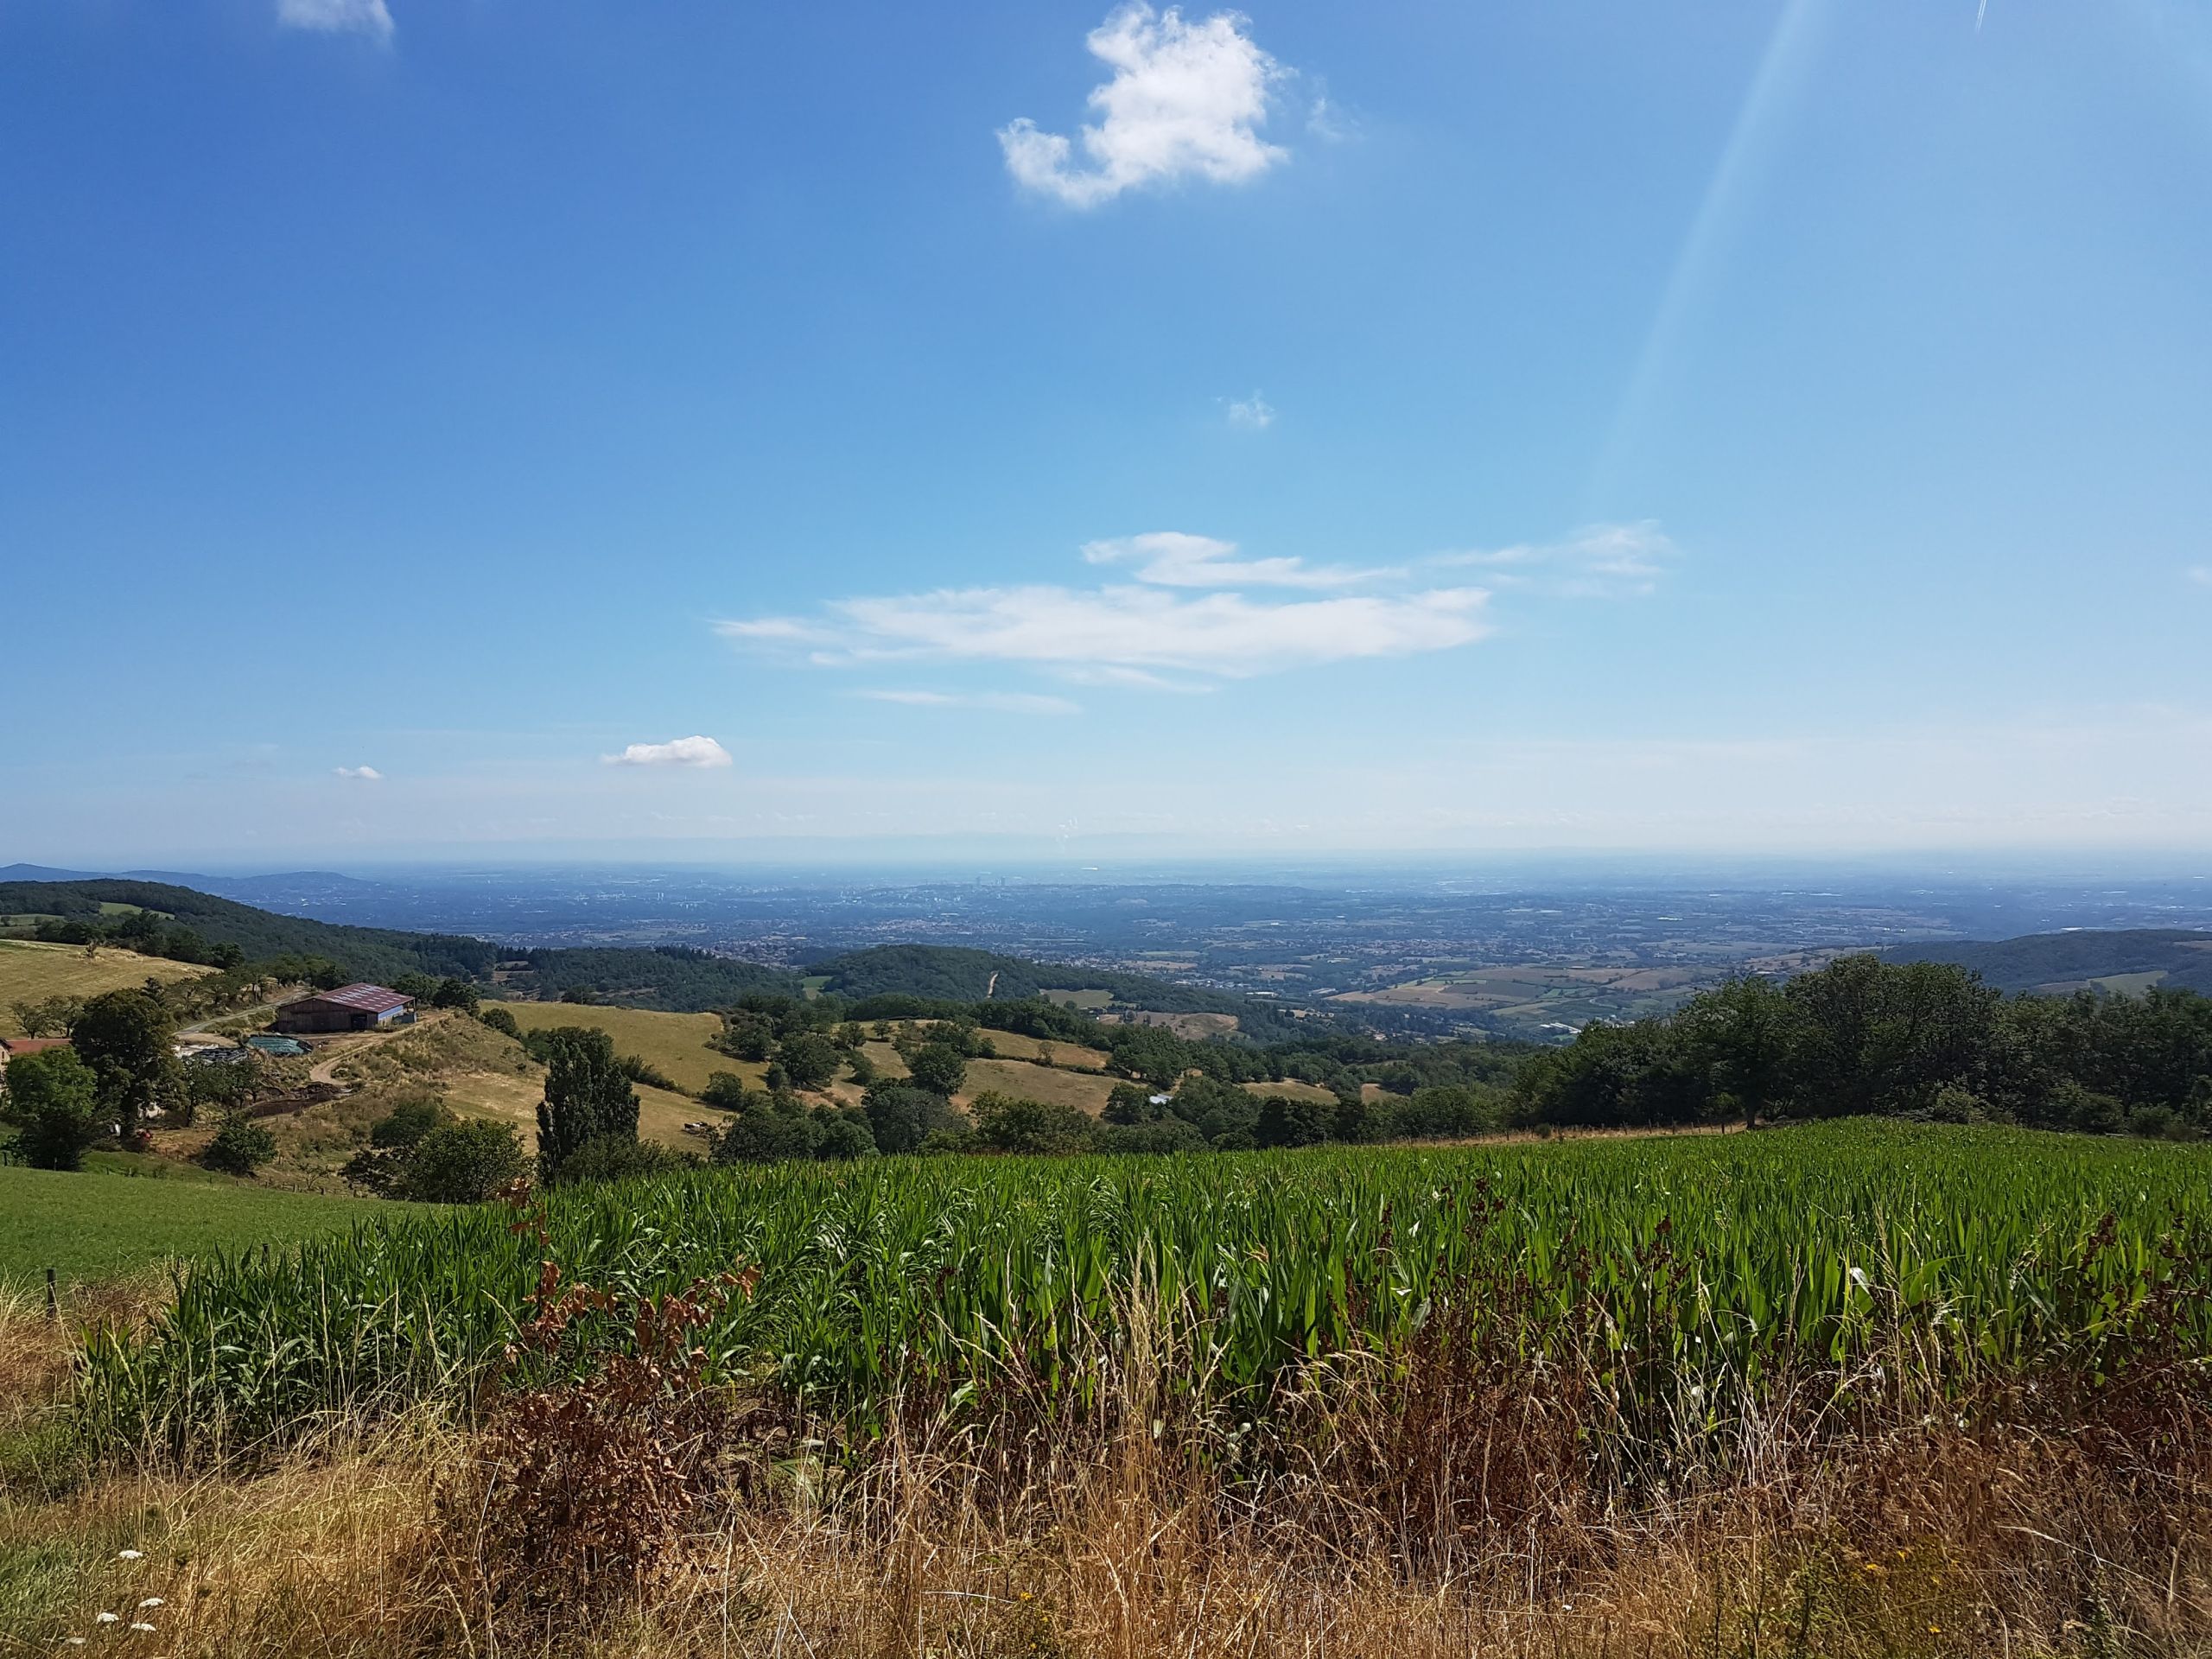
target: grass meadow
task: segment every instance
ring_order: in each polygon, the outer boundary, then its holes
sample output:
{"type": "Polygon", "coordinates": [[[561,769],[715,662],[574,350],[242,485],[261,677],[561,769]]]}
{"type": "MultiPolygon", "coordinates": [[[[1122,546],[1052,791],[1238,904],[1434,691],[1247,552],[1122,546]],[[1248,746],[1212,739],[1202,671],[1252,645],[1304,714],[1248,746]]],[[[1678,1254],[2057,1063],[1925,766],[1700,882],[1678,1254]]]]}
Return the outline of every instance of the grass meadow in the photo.
{"type": "Polygon", "coordinates": [[[17,1001],[34,1001],[56,996],[86,998],[111,990],[138,988],[150,976],[166,982],[200,976],[213,969],[141,955],[111,946],[103,946],[88,960],[84,947],[0,938],[0,1035],[22,1034],[11,1005],[17,1001]]]}
{"type": "Polygon", "coordinates": [[[517,1001],[502,1004],[524,1032],[562,1027],[579,1027],[607,1032],[618,1052],[643,1059],[681,1088],[696,1092],[715,1071],[746,1072],[748,1069],[708,1046],[723,1027],[719,1014],[673,1013],[607,1006],[517,1001]]]}
{"type": "Polygon", "coordinates": [[[95,1168],[71,1174],[17,1167],[0,1167],[0,1283],[20,1292],[42,1287],[46,1268],[54,1268],[63,1285],[92,1284],[142,1274],[169,1262],[207,1258],[217,1252],[284,1244],[374,1218],[362,1204],[334,1198],[266,1191],[209,1176],[149,1178],[95,1168]]]}

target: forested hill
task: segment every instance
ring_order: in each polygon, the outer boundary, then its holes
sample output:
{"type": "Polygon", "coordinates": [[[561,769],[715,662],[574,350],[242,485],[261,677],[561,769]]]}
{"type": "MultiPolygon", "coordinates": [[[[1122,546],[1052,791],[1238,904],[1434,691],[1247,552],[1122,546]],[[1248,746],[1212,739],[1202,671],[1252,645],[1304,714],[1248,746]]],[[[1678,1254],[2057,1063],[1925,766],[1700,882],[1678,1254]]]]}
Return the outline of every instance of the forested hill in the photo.
{"type": "Polygon", "coordinates": [[[1037,997],[1049,991],[1103,991],[1123,1007],[1163,1013],[1211,1013],[1237,1015],[1249,1031],[1292,1024],[1287,1012],[1264,1001],[1229,992],[1181,985],[1145,976],[1009,957],[976,949],[927,945],[887,945],[864,949],[817,963],[806,971],[824,979],[823,989],[854,1001],[882,995],[906,995],[941,1001],[1017,1001],[1037,997]]]}
{"type": "Polygon", "coordinates": [[[2064,994],[2086,988],[2133,991],[2152,985],[2212,993],[2212,932],[2177,930],[2075,931],[1993,941],[1901,946],[1884,953],[1886,960],[1937,962],[1959,965],[1977,973],[1988,984],[2002,990],[2064,994]]]}
{"type": "Polygon", "coordinates": [[[60,882],[0,881],[0,917],[51,918],[43,932],[73,940],[93,931],[149,952],[191,961],[218,961],[229,946],[246,963],[318,960],[334,964],[343,977],[388,982],[410,974],[465,979],[489,988],[501,963],[529,964],[503,976],[511,989],[553,999],[573,988],[643,1007],[695,1012],[729,1006],[748,990],[797,991],[797,980],[787,972],[680,947],[518,950],[474,938],[345,925],[280,915],[180,886],[130,879],[97,879],[60,882]]]}
{"type": "MultiPolygon", "coordinates": [[[[57,882],[0,882],[0,915],[58,918],[63,925],[111,925],[118,921],[117,906],[146,911],[213,946],[235,945],[247,961],[320,957],[335,963],[351,976],[382,982],[409,973],[486,980],[505,953],[495,944],[475,938],[336,925],[279,915],[180,886],[130,879],[98,879],[57,882]]],[[[156,954],[181,954],[162,948],[162,940],[150,939],[156,954]]]]}

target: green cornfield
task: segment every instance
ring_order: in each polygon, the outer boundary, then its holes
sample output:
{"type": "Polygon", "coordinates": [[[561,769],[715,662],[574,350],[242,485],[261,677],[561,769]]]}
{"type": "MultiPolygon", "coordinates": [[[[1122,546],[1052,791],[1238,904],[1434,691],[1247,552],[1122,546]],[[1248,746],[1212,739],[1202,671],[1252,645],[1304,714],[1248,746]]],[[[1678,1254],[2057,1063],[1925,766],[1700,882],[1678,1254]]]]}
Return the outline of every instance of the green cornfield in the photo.
{"type": "MultiPolygon", "coordinates": [[[[2144,1363],[2196,1365],[2212,1352],[2212,1147],[1847,1121],[1760,1133],[1417,1150],[1345,1149],[1177,1159],[902,1159],[704,1172],[649,1185],[556,1191],[523,1213],[501,1206],[393,1217],[342,1236],[214,1260],[181,1278],[173,1305],[144,1332],[102,1338],[86,1355],[79,1399],[96,1433],[175,1446],[270,1440],[442,1401],[461,1410],[526,1313],[549,1259],[564,1277],[629,1298],[664,1295],[731,1272],[746,1278],[699,1336],[716,1376],[865,1435],[899,1402],[925,1401],[938,1414],[988,1413],[1007,1396],[1077,1400],[1140,1322],[1179,1356],[1166,1383],[1192,1413],[1253,1422],[1347,1356],[1408,1357],[1440,1316],[1534,1370],[1572,1363],[1623,1426],[1711,1427],[1755,1405],[1781,1378],[1964,1401],[1989,1382],[2053,1370],[2099,1387],[2144,1363]]],[[[626,1341],[628,1325],[607,1313],[571,1332],[575,1356],[626,1341]]]]}

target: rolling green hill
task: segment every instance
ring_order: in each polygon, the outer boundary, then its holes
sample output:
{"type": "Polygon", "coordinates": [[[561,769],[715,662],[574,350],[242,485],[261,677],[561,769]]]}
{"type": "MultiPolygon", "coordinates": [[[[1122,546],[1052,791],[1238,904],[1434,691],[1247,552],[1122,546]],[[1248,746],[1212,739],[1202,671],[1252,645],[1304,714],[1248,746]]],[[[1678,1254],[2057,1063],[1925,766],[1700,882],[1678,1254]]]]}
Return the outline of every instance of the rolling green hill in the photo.
{"type": "Polygon", "coordinates": [[[1936,962],[1958,964],[1979,974],[1989,985],[2009,992],[2029,991],[2063,994],[2084,988],[2135,993],[2150,984],[2212,993],[2212,932],[2179,930],[2076,931],[1992,941],[1900,946],[1885,953],[1885,960],[1936,962]]]}
{"type": "Polygon", "coordinates": [[[40,917],[92,924],[110,923],[119,911],[152,911],[213,945],[235,944],[251,963],[287,957],[328,959],[350,978],[385,982],[409,973],[461,978],[488,986],[501,963],[525,962],[528,967],[505,976],[509,988],[551,1000],[575,988],[632,1006],[693,1012],[728,1006],[747,991],[768,989],[796,994],[798,981],[781,970],[715,957],[684,947],[514,950],[474,938],[346,925],[280,915],[183,887],[134,879],[92,879],[57,882],[0,881],[0,916],[40,917]]]}

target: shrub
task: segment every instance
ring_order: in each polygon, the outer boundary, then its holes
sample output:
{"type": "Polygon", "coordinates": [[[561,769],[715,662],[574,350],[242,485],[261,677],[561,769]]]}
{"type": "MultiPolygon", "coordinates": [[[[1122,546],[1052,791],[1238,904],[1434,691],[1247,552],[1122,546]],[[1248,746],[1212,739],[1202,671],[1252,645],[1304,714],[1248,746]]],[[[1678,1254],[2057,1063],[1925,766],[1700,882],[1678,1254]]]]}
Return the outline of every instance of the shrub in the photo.
{"type": "Polygon", "coordinates": [[[424,1132],[404,1155],[398,1176],[390,1185],[397,1196],[423,1202],[462,1204],[485,1201],[505,1191],[524,1175],[528,1162],[512,1127],[490,1119],[443,1122],[424,1132]]]}
{"type": "Polygon", "coordinates": [[[671,1174],[696,1166],[697,1160],[658,1144],[617,1135],[606,1135],[586,1142],[562,1162],[556,1173],[557,1183],[603,1182],[671,1174]]]}
{"type": "Polygon", "coordinates": [[[411,1148],[442,1123],[449,1121],[450,1116],[435,1096],[407,1098],[396,1103],[390,1113],[370,1128],[371,1146],[381,1149],[411,1148]]]}
{"type": "Polygon", "coordinates": [[[212,1170],[249,1178],[276,1156],[275,1140],[268,1129],[240,1113],[228,1117],[201,1155],[201,1162],[212,1170]]]}
{"type": "Polygon", "coordinates": [[[1207,1151],[1210,1144],[1195,1125],[1179,1118],[1170,1116],[1147,1122],[1103,1126],[1096,1133],[1094,1143],[1097,1150],[1109,1153],[1160,1154],[1207,1151]]]}
{"type": "Polygon", "coordinates": [[[482,1024],[518,1041],[521,1035],[518,1025],[511,1011],[498,1004],[480,1004],[474,1013],[482,1024]]]}

